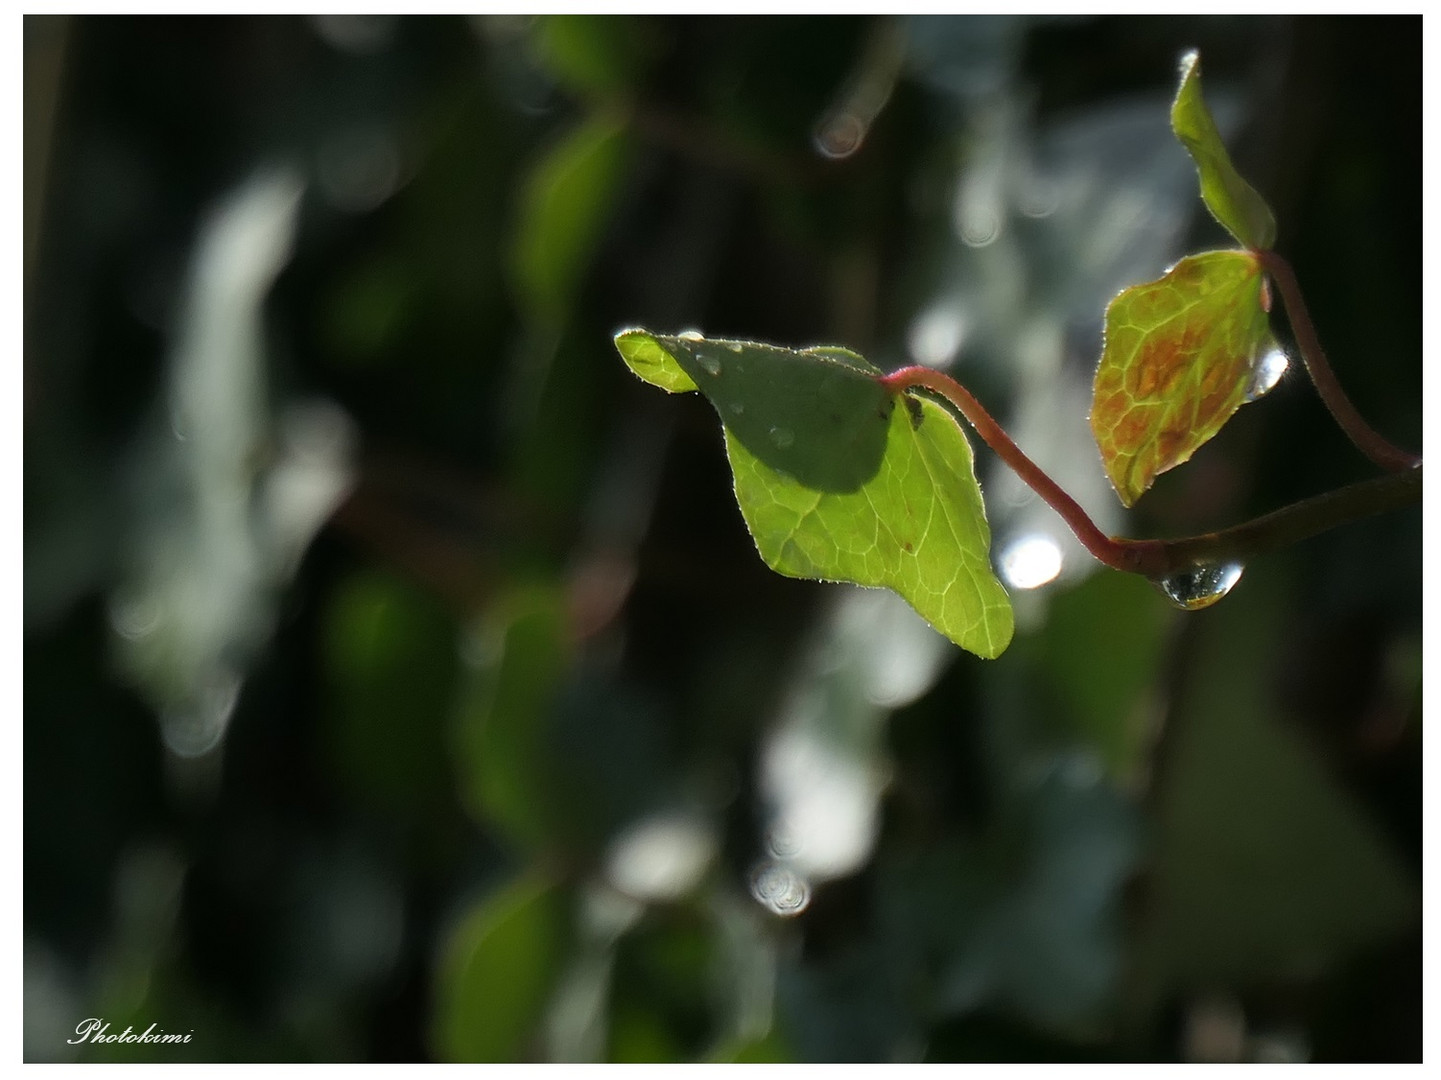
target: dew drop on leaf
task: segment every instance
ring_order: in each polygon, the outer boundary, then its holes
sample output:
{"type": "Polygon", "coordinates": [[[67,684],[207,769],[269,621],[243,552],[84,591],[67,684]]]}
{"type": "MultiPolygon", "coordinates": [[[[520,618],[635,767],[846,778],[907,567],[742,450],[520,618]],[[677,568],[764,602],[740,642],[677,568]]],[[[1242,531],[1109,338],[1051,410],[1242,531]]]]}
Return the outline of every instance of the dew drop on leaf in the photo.
{"type": "Polygon", "coordinates": [[[1155,583],[1172,602],[1185,610],[1196,610],[1210,606],[1227,594],[1240,578],[1244,567],[1238,562],[1219,563],[1196,565],[1156,579],[1155,583]]]}
{"type": "Polygon", "coordinates": [[[680,332],[677,336],[679,339],[691,341],[704,341],[704,336],[699,330],[693,329],[688,329],[680,332]]]}
{"type": "Polygon", "coordinates": [[[713,376],[719,376],[722,369],[721,360],[717,357],[697,350],[695,355],[697,361],[704,370],[713,376]]]}
{"type": "Polygon", "coordinates": [[[742,352],[744,348],[743,343],[738,341],[724,342],[726,348],[733,352],[738,354],[742,352]]]}
{"type": "Polygon", "coordinates": [[[783,427],[772,427],[769,432],[769,436],[774,445],[780,449],[786,449],[793,445],[795,437],[792,431],[783,427]]]}
{"type": "Polygon", "coordinates": [[[1278,347],[1274,347],[1260,357],[1252,371],[1251,380],[1244,394],[1244,400],[1249,403],[1259,399],[1275,387],[1289,366],[1289,359],[1285,351],[1278,347]]]}

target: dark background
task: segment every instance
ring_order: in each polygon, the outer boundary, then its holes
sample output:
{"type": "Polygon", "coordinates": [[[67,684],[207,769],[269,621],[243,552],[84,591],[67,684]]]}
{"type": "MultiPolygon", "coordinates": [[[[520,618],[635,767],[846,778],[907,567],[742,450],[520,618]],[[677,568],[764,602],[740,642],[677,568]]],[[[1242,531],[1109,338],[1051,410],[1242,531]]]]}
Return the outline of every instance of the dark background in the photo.
{"type": "MultiPolygon", "coordinates": [[[[1201,49],[1207,95],[1239,166],[1270,202],[1329,356],[1363,416],[1402,446],[1420,448],[1420,18],[622,17],[25,19],[25,1056],[27,1060],[1420,1060],[1420,508],[1356,523],[1255,563],[1226,600],[1198,614],[1175,611],[1146,583],[1092,568],[1070,548],[1057,583],[1016,597],[1019,633],[1007,655],[988,663],[940,643],[878,594],[776,577],[759,561],[735,507],[714,414],[696,395],[668,398],[627,374],[610,341],[623,326],[855,348],[885,368],[929,357],[953,370],[1110,530],[1140,536],[1211,530],[1372,473],[1295,371],[1123,519],[1085,436],[1086,392],[1108,297],[1225,236],[1199,205],[1192,166],[1165,126],[1181,52],[1201,49]],[[753,898],[778,805],[835,789],[834,831],[854,857],[812,874],[805,909],[784,919],[753,898]],[[84,1017],[193,1035],[187,1046],[67,1045],[84,1017]],[[820,755],[783,784],[781,732],[820,755]],[[637,850],[661,861],[660,884],[636,885],[637,850]]],[[[1054,524],[981,447],[978,462],[997,541],[1054,524]]]]}

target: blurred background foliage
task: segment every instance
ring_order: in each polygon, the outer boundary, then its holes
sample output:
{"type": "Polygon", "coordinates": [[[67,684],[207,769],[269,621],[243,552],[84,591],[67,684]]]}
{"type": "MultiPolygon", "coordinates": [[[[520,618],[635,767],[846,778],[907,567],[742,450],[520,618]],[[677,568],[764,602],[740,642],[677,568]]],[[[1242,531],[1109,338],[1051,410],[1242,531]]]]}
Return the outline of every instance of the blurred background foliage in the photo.
{"type": "Polygon", "coordinates": [[[1330,355],[1363,414],[1402,445],[1420,446],[1420,18],[319,17],[25,19],[25,1051],[26,1059],[716,1061],[1420,1059],[1420,509],[1359,523],[1258,562],[1216,609],[1183,615],[1144,582],[1092,569],[1049,512],[978,447],[1002,573],[1023,586],[1038,549],[1061,573],[1042,589],[1014,589],[1019,636],[995,663],[960,654],[888,594],[782,579],[760,564],[733,503],[716,420],[702,400],[661,396],[626,373],[610,340],[625,325],[856,349],[885,368],[915,361],[950,367],[1109,531],[1170,536],[1219,527],[1369,473],[1295,374],[1123,517],[1084,424],[1105,301],[1195,246],[1225,243],[1166,124],[1179,54],[1200,47],[1211,104],[1242,170],[1270,200],[1330,355]],[[66,1044],[89,1016],[194,1035],[184,1048],[66,1044]]]}

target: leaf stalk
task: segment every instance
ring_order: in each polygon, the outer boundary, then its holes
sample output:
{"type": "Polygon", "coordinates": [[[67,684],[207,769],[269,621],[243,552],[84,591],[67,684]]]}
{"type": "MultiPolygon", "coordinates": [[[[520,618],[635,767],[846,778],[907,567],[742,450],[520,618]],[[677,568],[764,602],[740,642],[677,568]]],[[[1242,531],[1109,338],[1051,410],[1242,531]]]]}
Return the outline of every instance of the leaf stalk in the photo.
{"type": "Polygon", "coordinates": [[[1422,471],[1419,459],[1400,471],[1323,493],[1224,530],[1171,540],[1131,539],[1107,536],[1074,499],[1024,453],[968,390],[948,375],[935,369],[912,365],[878,379],[891,394],[920,388],[938,395],[960,412],[986,444],[1033,490],[1058,513],[1086,549],[1100,562],[1115,569],[1157,579],[1188,567],[1218,562],[1238,561],[1283,547],[1353,521],[1421,501],[1422,471]]]}
{"type": "Polygon", "coordinates": [[[1396,447],[1367,424],[1342,389],[1324,353],[1292,268],[1287,260],[1272,250],[1257,250],[1255,255],[1280,291],[1297,344],[1308,373],[1323,402],[1345,434],[1366,457],[1381,468],[1394,472],[1413,468],[1421,463],[1421,457],[1396,447]]]}

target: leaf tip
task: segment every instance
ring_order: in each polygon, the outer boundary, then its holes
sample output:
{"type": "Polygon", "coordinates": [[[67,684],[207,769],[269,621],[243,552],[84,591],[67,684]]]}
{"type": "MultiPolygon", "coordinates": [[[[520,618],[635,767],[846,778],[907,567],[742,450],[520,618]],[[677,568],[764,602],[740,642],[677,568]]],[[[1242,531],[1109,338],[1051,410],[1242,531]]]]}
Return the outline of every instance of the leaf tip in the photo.
{"type": "Polygon", "coordinates": [[[1215,219],[1240,242],[1252,250],[1266,250],[1275,242],[1276,228],[1273,213],[1257,191],[1237,173],[1205,101],[1200,86],[1200,55],[1192,48],[1181,57],[1178,88],[1171,110],[1171,128],[1196,163],[1200,180],[1202,199],[1215,219]]]}
{"type": "Polygon", "coordinates": [[[615,333],[614,340],[617,350],[632,372],[643,380],[670,393],[677,393],[696,390],[697,386],[681,367],[675,358],[662,344],[656,335],[641,328],[628,328],[615,333]]]}

